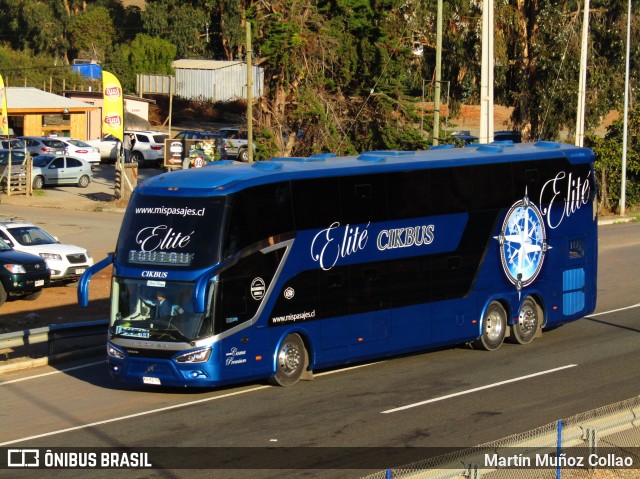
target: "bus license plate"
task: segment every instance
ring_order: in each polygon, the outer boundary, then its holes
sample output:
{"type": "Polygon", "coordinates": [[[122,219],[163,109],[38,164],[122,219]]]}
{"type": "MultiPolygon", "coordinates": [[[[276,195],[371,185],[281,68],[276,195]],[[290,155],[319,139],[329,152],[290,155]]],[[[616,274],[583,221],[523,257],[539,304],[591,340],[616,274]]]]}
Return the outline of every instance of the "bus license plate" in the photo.
{"type": "Polygon", "coordinates": [[[161,382],[159,378],[153,377],[143,377],[143,382],[144,384],[157,385],[161,385],[161,382]]]}
{"type": "Polygon", "coordinates": [[[34,285],[36,287],[44,286],[44,280],[35,280],[34,285]]]}

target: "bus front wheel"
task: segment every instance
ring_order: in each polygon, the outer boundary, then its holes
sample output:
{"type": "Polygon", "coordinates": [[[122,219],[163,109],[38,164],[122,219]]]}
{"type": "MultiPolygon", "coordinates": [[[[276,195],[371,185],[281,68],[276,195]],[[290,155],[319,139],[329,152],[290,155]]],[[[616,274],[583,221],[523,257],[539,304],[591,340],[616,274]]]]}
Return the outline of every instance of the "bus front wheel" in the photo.
{"type": "Polygon", "coordinates": [[[523,303],[520,309],[517,322],[511,326],[511,330],[510,341],[520,344],[527,344],[533,340],[540,324],[541,324],[540,317],[540,309],[536,301],[529,297],[523,303]]]}
{"type": "Polygon", "coordinates": [[[277,353],[276,362],[276,372],[270,381],[272,384],[280,386],[289,386],[295,384],[300,378],[309,365],[309,357],[303,341],[298,334],[289,334],[283,341],[277,353]]]}
{"type": "Polygon", "coordinates": [[[505,337],[507,325],[507,314],[503,306],[499,302],[495,301],[490,303],[485,312],[482,322],[482,334],[473,344],[474,348],[490,351],[498,349],[502,344],[505,337]]]}

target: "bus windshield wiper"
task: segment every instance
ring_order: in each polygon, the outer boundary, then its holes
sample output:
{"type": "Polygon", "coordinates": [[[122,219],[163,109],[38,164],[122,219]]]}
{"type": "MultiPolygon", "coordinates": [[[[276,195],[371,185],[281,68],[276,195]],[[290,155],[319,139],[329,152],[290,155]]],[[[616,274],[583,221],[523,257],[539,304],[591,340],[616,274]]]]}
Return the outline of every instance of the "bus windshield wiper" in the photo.
{"type": "Polygon", "coordinates": [[[168,333],[176,339],[178,339],[189,344],[193,346],[195,345],[195,342],[182,333],[182,331],[176,328],[168,328],[166,329],[158,329],[155,331],[166,333],[164,332],[168,333]]]}

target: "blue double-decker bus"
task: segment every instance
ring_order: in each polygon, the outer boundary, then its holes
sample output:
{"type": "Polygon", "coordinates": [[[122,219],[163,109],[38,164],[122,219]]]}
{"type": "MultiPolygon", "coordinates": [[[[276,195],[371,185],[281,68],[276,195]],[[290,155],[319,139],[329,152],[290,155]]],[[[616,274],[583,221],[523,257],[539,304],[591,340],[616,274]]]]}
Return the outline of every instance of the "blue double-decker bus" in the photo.
{"type": "Polygon", "coordinates": [[[262,379],[284,386],[312,376],[313,370],[466,342],[483,350],[496,350],[506,340],[526,345],[545,329],[581,318],[594,310],[596,302],[597,239],[596,192],[592,150],[559,143],[540,142],[528,144],[497,143],[461,149],[436,148],[422,152],[380,151],[339,158],[329,154],[302,158],[280,158],[248,164],[220,160],[203,168],[163,173],[137,186],[124,217],[115,252],[85,272],[78,289],[79,303],[87,305],[90,277],[111,263],[113,270],[107,352],[112,377],[133,383],[174,386],[213,386],[262,379]]]}

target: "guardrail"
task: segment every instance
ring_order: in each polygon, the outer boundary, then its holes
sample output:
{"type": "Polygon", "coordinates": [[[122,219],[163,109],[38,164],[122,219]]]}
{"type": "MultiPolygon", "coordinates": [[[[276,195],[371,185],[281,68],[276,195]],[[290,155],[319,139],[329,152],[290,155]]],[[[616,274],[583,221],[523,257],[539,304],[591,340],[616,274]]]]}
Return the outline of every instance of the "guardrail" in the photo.
{"type": "MultiPolygon", "coordinates": [[[[104,348],[106,343],[105,337],[107,333],[108,320],[96,320],[86,322],[56,325],[15,332],[0,334],[0,348],[5,360],[16,360],[22,358],[32,358],[45,357],[52,358],[72,351],[93,350],[99,347],[104,348]]],[[[0,361],[0,365],[4,364],[6,361],[0,361]]]]}
{"type": "Polygon", "coordinates": [[[568,478],[587,477],[595,479],[637,478],[640,467],[640,395],[630,399],[551,423],[533,430],[517,434],[469,449],[464,449],[373,474],[361,479],[561,479],[564,475],[568,478]]]}

